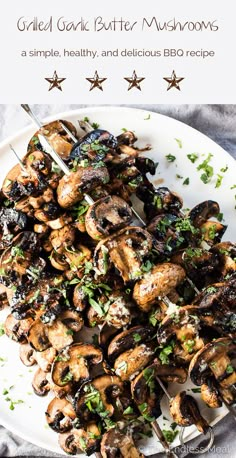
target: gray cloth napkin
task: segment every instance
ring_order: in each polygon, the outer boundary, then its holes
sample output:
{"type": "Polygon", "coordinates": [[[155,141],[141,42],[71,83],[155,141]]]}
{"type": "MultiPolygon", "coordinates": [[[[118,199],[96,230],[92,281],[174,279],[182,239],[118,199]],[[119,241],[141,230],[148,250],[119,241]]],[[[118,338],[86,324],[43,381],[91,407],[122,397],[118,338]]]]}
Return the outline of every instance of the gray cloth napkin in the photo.
{"type": "MultiPolygon", "coordinates": [[[[212,138],[215,142],[219,144],[236,159],[236,105],[137,105],[136,107],[164,114],[179,120],[191,126],[212,138]]],[[[208,458],[217,456],[219,458],[236,458],[236,439],[235,435],[236,427],[236,423],[230,414],[214,427],[215,437],[215,441],[211,450],[207,453],[201,454],[202,458],[208,458]]],[[[62,457],[62,455],[56,454],[49,452],[23,440],[14,434],[0,426],[0,457],[62,457]]],[[[13,134],[26,125],[28,121],[21,111],[21,107],[14,105],[0,105],[0,142],[8,136],[13,134]]],[[[32,107],[36,113],[42,118],[50,114],[85,107],[85,105],[36,105],[32,107]]],[[[194,440],[187,443],[185,447],[178,447],[176,450],[179,457],[184,458],[191,458],[189,446],[195,448],[203,440],[199,437],[194,440]]],[[[163,454],[156,454],[149,458],[163,458],[163,454]]],[[[27,418],[25,418],[25,430],[27,433],[27,418]]]]}

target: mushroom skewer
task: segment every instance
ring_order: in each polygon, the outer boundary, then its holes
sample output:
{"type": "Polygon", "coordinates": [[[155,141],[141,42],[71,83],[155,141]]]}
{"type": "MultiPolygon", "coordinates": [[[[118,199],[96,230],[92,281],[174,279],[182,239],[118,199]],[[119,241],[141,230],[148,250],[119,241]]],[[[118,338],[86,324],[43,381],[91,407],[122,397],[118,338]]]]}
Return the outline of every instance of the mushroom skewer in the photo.
{"type": "MultiPolygon", "coordinates": [[[[195,454],[201,454],[206,452],[211,448],[214,441],[214,435],[213,430],[209,425],[208,430],[210,436],[208,444],[207,443],[206,447],[199,449],[197,448],[191,451],[190,453],[195,454]]],[[[175,398],[171,397],[165,386],[162,382],[158,376],[156,376],[156,379],[159,384],[164,392],[168,399],[170,404],[171,404],[174,399],[175,398]]],[[[184,431],[186,426],[181,426],[180,434],[179,436],[181,444],[184,445],[185,443],[183,438],[184,434],[184,431]]]]}
{"type": "MultiPolygon", "coordinates": [[[[61,158],[55,151],[50,144],[47,138],[43,134],[39,134],[39,138],[42,145],[48,153],[58,165],[66,175],[70,175],[71,171],[70,170],[61,158]]],[[[22,107],[35,123],[40,129],[43,125],[42,124],[30,108],[28,104],[21,104],[22,107]]],[[[65,124],[60,121],[61,125],[66,132],[71,138],[74,142],[78,142],[76,138],[73,134],[65,125],[65,124]]],[[[131,207],[131,209],[136,218],[143,224],[141,225],[145,225],[145,223],[133,207],[131,207]]],[[[84,197],[88,204],[91,205],[94,203],[93,199],[86,193],[84,193],[84,197]]]]}

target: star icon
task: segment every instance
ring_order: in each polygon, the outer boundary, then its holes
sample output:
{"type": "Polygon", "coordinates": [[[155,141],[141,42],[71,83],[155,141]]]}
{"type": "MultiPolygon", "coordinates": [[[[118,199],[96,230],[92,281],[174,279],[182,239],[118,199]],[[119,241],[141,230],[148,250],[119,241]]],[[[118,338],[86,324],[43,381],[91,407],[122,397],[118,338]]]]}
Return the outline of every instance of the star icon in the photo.
{"type": "Polygon", "coordinates": [[[142,77],[137,77],[136,71],[134,69],[132,76],[133,77],[127,77],[123,78],[129,83],[128,91],[134,87],[135,87],[141,91],[140,83],[146,78],[142,77]]]}
{"type": "Polygon", "coordinates": [[[166,77],[162,78],[167,82],[168,82],[168,86],[167,91],[174,87],[180,91],[180,88],[179,83],[185,78],[181,77],[177,77],[175,71],[173,70],[171,77],[166,77]]]}
{"type": "Polygon", "coordinates": [[[108,78],[100,78],[97,71],[96,70],[93,78],[87,78],[85,79],[91,83],[90,90],[90,91],[96,88],[101,89],[99,90],[103,91],[102,83],[108,78]]]}
{"type": "Polygon", "coordinates": [[[44,79],[50,83],[50,86],[48,90],[50,91],[54,88],[58,88],[58,90],[62,91],[61,83],[67,79],[65,78],[59,78],[56,71],[55,70],[52,78],[46,78],[44,79]]]}

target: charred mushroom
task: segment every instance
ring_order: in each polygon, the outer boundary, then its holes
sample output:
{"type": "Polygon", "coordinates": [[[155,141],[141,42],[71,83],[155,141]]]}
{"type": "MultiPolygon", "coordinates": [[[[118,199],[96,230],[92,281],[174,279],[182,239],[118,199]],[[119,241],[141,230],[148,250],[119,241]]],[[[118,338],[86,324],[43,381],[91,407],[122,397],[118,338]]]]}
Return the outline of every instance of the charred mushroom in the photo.
{"type": "Polygon", "coordinates": [[[183,392],[178,393],[175,397],[171,399],[170,404],[170,412],[173,419],[178,425],[186,427],[191,425],[195,424],[197,428],[201,433],[206,434],[209,428],[209,426],[205,419],[201,415],[197,403],[192,396],[187,395],[185,391],[181,391],[183,392]]]}
{"type": "Polygon", "coordinates": [[[132,437],[116,427],[111,429],[104,434],[102,438],[101,445],[101,452],[102,458],[144,458],[144,455],[140,452],[136,446],[132,437]]]}
{"type": "Polygon", "coordinates": [[[103,357],[101,350],[90,344],[75,344],[60,352],[58,356],[54,362],[52,369],[52,379],[55,384],[59,386],[64,386],[70,383],[80,383],[80,384],[89,379],[90,373],[90,367],[98,364],[102,361],[103,357]]]}
{"type": "Polygon", "coordinates": [[[67,399],[63,398],[64,399],[53,398],[50,402],[45,413],[47,422],[50,427],[57,433],[63,433],[67,431],[72,429],[73,425],[73,420],[75,420],[76,416],[75,412],[71,403],[67,399]]]}
{"type": "Polygon", "coordinates": [[[73,429],[68,432],[59,434],[59,444],[66,453],[70,455],[76,455],[81,452],[85,452],[87,456],[89,456],[99,450],[99,447],[101,435],[100,431],[98,427],[95,423],[91,423],[83,428],[73,429]]]}
{"type": "Polygon", "coordinates": [[[133,298],[141,309],[146,312],[150,311],[151,307],[157,299],[169,294],[174,288],[184,280],[186,274],[183,268],[176,264],[167,262],[155,266],[140,280],[135,284],[133,292],[133,298]]]}
{"type": "Polygon", "coordinates": [[[91,205],[86,214],[85,219],[85,223],[86,229],[88,233],[93,239],[97,239],[106,237],[117,230],[122,228],[131,222],[132,216],[132,212],[130,207],[124,200],[117,196],[107,196],[100,199],[92,205],[91,205]]]}

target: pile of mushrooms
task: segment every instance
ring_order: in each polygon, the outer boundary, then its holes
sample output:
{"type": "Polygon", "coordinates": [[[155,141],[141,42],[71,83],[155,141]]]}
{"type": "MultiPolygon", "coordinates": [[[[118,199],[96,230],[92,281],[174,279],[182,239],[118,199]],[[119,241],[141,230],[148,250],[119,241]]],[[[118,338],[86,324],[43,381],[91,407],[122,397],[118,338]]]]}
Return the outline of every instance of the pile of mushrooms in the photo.
{"type": "MultiPolygon", "coordinates": [[[[230,407],[236,402],[236,344],[235,298],[236,294],[236,243],[220,241],[227,227],[215,219],[220,212],[218,203],[210,200],[201,203],[184,215],[181,210],[183,203],[181,197],[166,187],[155,188],[147,176],[155,174],[156,165],[148,158],[139,155],[141,151],[134,145],[137,140],[133,132],[126,131],[117,137],[102,129],[91,129],[87,121],[82,124],[86,133],[74,144],[58,120],[41,128],[31,139],[22,162],[9,171],[3,183],[0,198],[0,273],[2,306],[9,306],[9,313],[4,324],[6,335],[20,344],[20,359],[25,366],[37,365],[32,382],[35,395],[42,396],[54,393],[46,412],[48,426],[59,435],[59,444],[67,454],[100,452],[103,458],[123,457],[128,458],[142,457],[137,442],[145,432],[150,433],[151,426],[162,413],[161,400],[164,395],[163,387],[173,382],[183,384],[189,376],[194,384],[201,387],[201,397],[208,407],[217,408],[224,402],[230,407]],[[68,166],[71,173],[64,176],[40,144],[39,134],[43,134],[68,166]],[[147,222],[145,227],[132,225],[133,218],[130,198],[133,193],[143,202],[147,222]],[[85,331],[94,327],[94,341],[90,341],[85,331]],[[84,197],[87,192],[95,202],[89,206],[84,197]]],[[[183,390],[170,400],[170,415],[177,424],[185,427],[194,424],[204,435],[210,427],[200,413],[196,400],[183,390]]],[[[70,122],[62,121],[73,135],[77,135],[76,129],[70,122]]]]}

